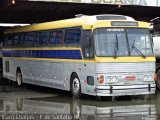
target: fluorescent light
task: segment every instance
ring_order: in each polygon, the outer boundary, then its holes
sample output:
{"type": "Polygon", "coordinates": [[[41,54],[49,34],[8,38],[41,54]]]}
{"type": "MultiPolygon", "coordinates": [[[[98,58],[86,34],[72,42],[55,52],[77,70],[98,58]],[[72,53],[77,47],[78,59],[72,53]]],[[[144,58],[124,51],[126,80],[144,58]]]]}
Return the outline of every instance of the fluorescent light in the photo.
{"type": "Polygon", "coordinates": [[[15,23],[17,24],[11,23],[0,23],[0,26],[3,27],[9,27],[22,26],[26,26],[31,24],[25,24],[15,23]]]}
{"type": "Polygon", "coordinates": [[[155,20],[159,19],[160,17],[156,17],[150,20],[152,22],[155,20]]]}

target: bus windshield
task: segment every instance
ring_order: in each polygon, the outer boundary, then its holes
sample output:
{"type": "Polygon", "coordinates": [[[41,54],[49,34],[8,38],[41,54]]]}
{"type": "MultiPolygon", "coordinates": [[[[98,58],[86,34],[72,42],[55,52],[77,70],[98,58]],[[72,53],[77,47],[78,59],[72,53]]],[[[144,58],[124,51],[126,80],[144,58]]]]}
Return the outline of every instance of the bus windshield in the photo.
{"type": "Polygon", "coordinates": [[[149,29],[130,28],[99,28],[101,29],[96,29],[94,32],[94,37],[96,53],[97,56],[141,56],[146,57],[144,56],[149,56],[153,55],[151,40],[149,32],[149,29]]]}

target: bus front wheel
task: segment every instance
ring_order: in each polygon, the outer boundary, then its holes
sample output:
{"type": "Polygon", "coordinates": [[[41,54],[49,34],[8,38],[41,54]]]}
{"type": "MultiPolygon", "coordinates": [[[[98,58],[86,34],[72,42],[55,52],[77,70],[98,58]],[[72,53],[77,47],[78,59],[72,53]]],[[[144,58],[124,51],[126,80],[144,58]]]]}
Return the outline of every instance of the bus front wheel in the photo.
{"type": "Polygon", "coordinates": [[[156,85],[158,90],[160,90],[160,70],[158,70],[157,75],[156,85]]]}
{"type": "Polygon", "coordinates": [[[16,76],[16,80],[19,87],[20,86],[22,85],[22,74],[20,70],[17,70],[16,76]]]}
{"type": "Polygon", "coordinates": [[[81,96],[81,86],[80,81],[77,75],[75,74],[73,74],[71,80],[71,91],[74,98],[80,98],[81,96]]]}

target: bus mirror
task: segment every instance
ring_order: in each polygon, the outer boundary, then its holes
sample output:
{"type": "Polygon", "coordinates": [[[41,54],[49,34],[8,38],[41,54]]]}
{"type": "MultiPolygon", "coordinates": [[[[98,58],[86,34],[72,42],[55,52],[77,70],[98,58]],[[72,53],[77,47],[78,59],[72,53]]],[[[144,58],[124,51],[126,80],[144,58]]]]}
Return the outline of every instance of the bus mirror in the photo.
{"type": "Polygon", "coordinates": [[[87,35],[86,38],[86,47],[89,47],[91,44],[91,39],[89,35],[87,35]]]}

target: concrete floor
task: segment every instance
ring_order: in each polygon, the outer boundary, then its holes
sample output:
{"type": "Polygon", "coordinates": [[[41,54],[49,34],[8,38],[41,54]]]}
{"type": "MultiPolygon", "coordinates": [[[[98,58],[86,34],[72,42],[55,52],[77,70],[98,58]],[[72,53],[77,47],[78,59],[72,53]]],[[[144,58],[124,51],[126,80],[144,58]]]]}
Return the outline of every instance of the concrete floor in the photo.
{"type": "Polygon", "coordinates": [[[160,92],[158,92],[154,95],[147,96],[125,97],[120,97],[113,101],[108,97],[104,98],[101,100],[97,100],[96,97],[88,96],[84,95],[80,100],[73,99],[70,93],[58,90],[30,85],[24,85],[23,87],[19,87],[15,85],[8,85],[6,86],[0,86],[0,120],[8,120],[12,119],[17,120],[45,120],[66,119],[71,120],[69,119],[92,120],[125,120],[156,120],[160,119],[160,92]]]}

